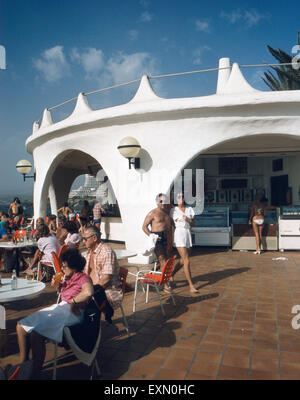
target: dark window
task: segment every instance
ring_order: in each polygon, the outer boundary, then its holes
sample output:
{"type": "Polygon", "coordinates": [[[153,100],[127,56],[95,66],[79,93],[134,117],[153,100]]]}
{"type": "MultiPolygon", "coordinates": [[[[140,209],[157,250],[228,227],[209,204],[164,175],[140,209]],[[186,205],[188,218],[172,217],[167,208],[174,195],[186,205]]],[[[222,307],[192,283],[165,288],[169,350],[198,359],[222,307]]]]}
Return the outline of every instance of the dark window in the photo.
{"type": "Polygon", "coordinates": [[[225,174],[243,174],[247,173],[247,157],[220,157],[219,160],[219,173],[220,175],[225,174]]]}
{"type": "Polygon", "coordinates": [[[273,160],[273,172],[279,171],[283,170],[283,159],[275,159],[277,160],[273,160]]]}

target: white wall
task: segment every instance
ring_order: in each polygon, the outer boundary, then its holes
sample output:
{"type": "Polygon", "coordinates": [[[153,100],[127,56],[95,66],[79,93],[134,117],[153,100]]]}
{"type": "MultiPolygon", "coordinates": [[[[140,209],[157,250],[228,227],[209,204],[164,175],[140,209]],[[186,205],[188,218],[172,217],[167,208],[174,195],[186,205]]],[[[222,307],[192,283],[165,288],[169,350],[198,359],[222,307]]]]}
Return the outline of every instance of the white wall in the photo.
{"type": "MultiPolygon", "coordinates": [[[[46,210],[46,202],[52,177],[64,154],[69,150],[80,150],[94,158],[107,173],[118,201],[123,225],[123,230],[126,247],[142,253],[147,246],[147,237],[142,231],[142,225],[147,212],[156,207],[155,196],[160,192],[167,192],[179,171],[198,155],[217,145],[241,138],[249,138],[260,135],[270,138],[266,150],[271,151],[276,144],[274,135],[282,135],[282,132],[288,132],[300,150],[300,117],[299,113],[300,91],[282,92],[257,92],[245,83],[236,64],[227,82],[218,85],[218,95],[184,99],[160,99],[150,90],[149,85],[144,79],[134,99],[127,104],[102,110],[91,111],[83,97],[79,96],[73,115],[53,125],[49,110],[46,110],[40,127],[34,126],[33,134],[26,140],[27,150],[33,154],[36,171],[36,179],[34,191],[34,207],[35,217],[42,216],[46,210]],[[119,154],[117,146],[125,136],[132,136],[138,140],[142,148],[140,170],[128,169],[128,161],[119,154]]],[[[204,161],[204,168],[211,171],[214,176],[218,174],[216,162],[211,159],[204,161]]],[[[252,165],[253,170],[257,171],[256,165],[252,165]]]]}

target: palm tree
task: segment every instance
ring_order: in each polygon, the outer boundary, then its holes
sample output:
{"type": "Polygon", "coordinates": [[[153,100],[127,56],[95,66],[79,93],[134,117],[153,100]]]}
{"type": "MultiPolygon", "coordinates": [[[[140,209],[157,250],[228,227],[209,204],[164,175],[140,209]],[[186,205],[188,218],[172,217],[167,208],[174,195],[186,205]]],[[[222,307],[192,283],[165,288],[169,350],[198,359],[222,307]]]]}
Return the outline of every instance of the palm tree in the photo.
{"type": "MultiPolygon", "coordinates": [[[[265,78],[262,78],[263,80],[270,89],[274,91],[285,90],[300,90],[300,70],[295,68],[291,65],[279,65],[281,66],[270,67],[277,73],[277,77],[271,72],[264,72],[265,78]]],[[[292,63],[293,56],[290,55],[280,49],[276,50],[271,47],[267,45],[268,50],[273,57],[277,59],[280,64],[285,63],[292,63]]]]}

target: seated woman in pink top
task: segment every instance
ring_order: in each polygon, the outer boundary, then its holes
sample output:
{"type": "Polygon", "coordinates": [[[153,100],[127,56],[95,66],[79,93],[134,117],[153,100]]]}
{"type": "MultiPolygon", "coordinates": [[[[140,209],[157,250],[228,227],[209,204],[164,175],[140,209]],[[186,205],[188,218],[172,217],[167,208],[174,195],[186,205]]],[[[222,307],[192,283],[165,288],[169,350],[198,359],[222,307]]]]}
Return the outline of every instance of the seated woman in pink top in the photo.
{"type": "MultiPolygon", "coordinates": [[[[77,249],[68,249],[61,255],[63,271],[65,275],[64,280],[60,285],[61,301],[57,304],[51,306],[40,310],[20,320],[17,325],[18,342],[20,350],[20,363],[27,361],[29,358],[29,352],[30,348],[27,334],[31,334],[32,361],[33,373],[34,378],[38,378],[44,362],[46,350],[45,343],[46,338],[59,342],[63,340],[63,330],[65,326],[72,326],[82,321],[84,308],[91,297],[94,293],[92,282],[89,276],[82,272],[86,262],[85,258],[81,256],[77,249]]],[[[53,286],[56,280],[53,278],[52,283],[53,286]]]]}
{"type": "Polygon", "coordinates": [[[65,227],[68,233],[68,234],[64,242],[70,248],[78,247],[80,243],[81,239],[81,237],[78,233],[78,229],[77,225],[75,221],[68,221],[67,223],[66,221],[65,227]]]}

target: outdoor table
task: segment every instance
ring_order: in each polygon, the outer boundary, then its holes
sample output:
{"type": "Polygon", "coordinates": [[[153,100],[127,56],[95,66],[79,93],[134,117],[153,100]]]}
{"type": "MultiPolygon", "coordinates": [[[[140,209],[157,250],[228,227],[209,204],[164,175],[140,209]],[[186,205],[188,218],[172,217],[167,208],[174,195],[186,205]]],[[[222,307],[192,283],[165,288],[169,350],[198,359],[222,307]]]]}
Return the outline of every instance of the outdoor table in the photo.
{"type": "Polygon", "coordinates": [[[45,287],[45,283],[34,280],[29,280],[21,278],[17,278],[17,288],[13,290],[11,287],[11,278],[2,278],[1,281],[2,285],[0,288],[0,303],[5,303],[13,301],[22,300],[35,295],[42,291],[45,287]]]}
{"type": "Polygon", "coordinates": [[[17,276],[19,276],[19,250],[23,248],[37,246],[37,242],[36,241],[18,242],[16,245],[14,242],[10,241],[6,241],[4,242],[0,242],[0,248],[4,248],[7,250],[16,250],[16,265],[15,267],[17,276]]]}
{"type": "MultiPolygon", "coordinates": [[[[136,256],[137,254],[136,252],[128,250],[120,249],[115,249],[112,251],[114,251],[116,255],[118,260],[122,260],[127,258],[136,256]]],[[[87,251],[85,251],[81,253],[83,257],[86,257],[87,253],[87,251]]]]}
{"type": "MultiPolygon", "coordinates": [[[[17,278],[17,289],[11,289],[11,278],[2,278],[1,281],[2,285],[0,288],[0,303],[7,303],[15,301],[21,300],[32,297],[36,295],[42,291],[45,287],[45,283],[33,280],[29,280],[20,278],[17,278]]],[[[0,334],[5,328],[5,320],[0,322],[0,334]],[[2,328],[4,324],[4,329],[2,328]]],[[[0,308],[0,318],[5,318],[5,310],[3,307],[2,310],[0,308]]]]}

